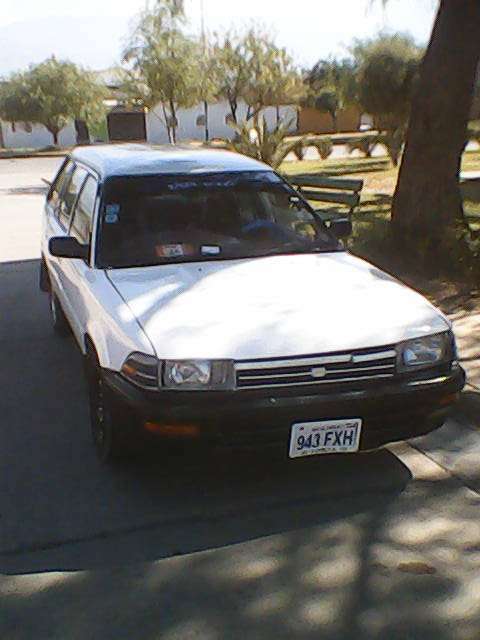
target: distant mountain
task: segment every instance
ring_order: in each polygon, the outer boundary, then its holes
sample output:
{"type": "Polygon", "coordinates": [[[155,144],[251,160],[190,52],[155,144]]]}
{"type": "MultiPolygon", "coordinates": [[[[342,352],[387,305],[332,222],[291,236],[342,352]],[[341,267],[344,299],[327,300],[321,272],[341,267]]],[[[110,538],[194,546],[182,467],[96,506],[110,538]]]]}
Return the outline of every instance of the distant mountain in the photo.
{"type": "Polygon", "coordinates": [[[58,59],[67,59],[92,69],[99,69],[109,67],[117,63],[120,57],[123,42],[128,33],[129,19],[122,17],[104,17],[76,18],[59,16],[54,18],[47,18],[18,22],[0,27],[0,77],[26,67],[31,63],[37,63],[54,54],[58,59]]]}

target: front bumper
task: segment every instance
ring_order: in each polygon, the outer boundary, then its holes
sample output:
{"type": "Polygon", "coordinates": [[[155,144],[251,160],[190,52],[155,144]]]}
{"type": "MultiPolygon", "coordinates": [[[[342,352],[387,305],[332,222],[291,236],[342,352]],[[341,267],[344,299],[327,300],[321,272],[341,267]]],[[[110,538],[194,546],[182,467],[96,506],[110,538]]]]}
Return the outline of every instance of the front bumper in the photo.
{"type": "Polygon", "coordinates": [[[393,382],[332,390],[328,393],[309,392],[298,396],[275,389],[256,391],[241,390],[237,391],[184,392],[163,390],[156,392],[142,390],[129,382],[116,372],[104,369],[104,379],[116,399],[133,410],[140,430],[147,422],[170,427],[170,433],[175,432],[175,426],[192,425],[196,428],[196,439],[230,447],[251,447],[276,446],[288,449],[291,426],[296,422],[351,418],[363,418],[360,450],[374,449],[388,443],[425,434],[439,427],[443,424],[465,383],[465,372],[457,363],[446,371],[425,372],[412,378],[398,378],[393,382]]]}

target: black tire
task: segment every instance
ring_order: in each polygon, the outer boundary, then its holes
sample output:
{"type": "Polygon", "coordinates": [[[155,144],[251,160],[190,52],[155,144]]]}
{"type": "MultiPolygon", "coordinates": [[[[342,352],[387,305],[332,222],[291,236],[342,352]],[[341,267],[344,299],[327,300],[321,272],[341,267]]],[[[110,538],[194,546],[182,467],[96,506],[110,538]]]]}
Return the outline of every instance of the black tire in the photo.
{"type": "Polygon", "coordinates": [[[87,355],[86,369],[89,399],[91,434],[98,459],[103,463],[110,464],[124,461],[133,455],[133,417],[130,412],[120,405],[104,382],[101,370],[94,355],[87,355]]]}
{"type": "Polygon", "coordinates": [[[42,258],[40,263],[39,274],[39,289],[43,292],[50,292],[51,287],[50,280],[47,267],[44,259],[42,258]]]}
{"type": "Polygon", "coordinates": [[[64,337],[69,334],[69,326],[68,321],[59,302],[58,298],[54,292],[50,290],[49,295],[49,299],[51,319],[52,326],[55,333],[59,336],[64,337]]]}

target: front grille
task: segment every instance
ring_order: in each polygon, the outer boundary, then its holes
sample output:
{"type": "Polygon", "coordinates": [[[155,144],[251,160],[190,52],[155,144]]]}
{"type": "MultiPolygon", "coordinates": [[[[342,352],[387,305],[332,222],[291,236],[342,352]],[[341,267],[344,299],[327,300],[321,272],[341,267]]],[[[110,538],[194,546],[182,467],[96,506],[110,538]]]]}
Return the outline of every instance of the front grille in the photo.
{"type": "Polygon", "coordinates": [[[395,347],[382,347],[319,355],[294,357],[286,359],[280,358],[274,358],[266,360],[239,361],[235,363],[236,383],[238,389],[253,389],[299,387],[305,386],[350,383],[361,381],[378,380],[391,378],[395,375],[396,355],[395,347]]]}

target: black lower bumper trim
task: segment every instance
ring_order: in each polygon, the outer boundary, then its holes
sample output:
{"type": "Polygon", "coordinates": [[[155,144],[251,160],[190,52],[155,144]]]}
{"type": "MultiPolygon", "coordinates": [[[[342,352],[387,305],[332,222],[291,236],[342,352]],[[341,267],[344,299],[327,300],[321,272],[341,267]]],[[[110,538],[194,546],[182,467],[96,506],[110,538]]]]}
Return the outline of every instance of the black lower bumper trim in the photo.
{"type": "Polygon", "coordinates": [[[220,392],[201,392],[145,391],[131,384],[116,372],[104,370],[104,378],[117,399],[133,409],[138,418],[139,429],[146,421],[169,425],[197,425],[200,439],[227,446],[239,447],[288,446],[291,425],[296,422],[350,418],[362,418],[363,422],[360,450],[372,449],[391,442],[422,435],[442,425],[458,393],[465,385],[465,375],[461,366],[456,366],[447,374],[367,387],[363,389],[337,390],[329,394],[275,396],[244,391],[220,392]]]}

